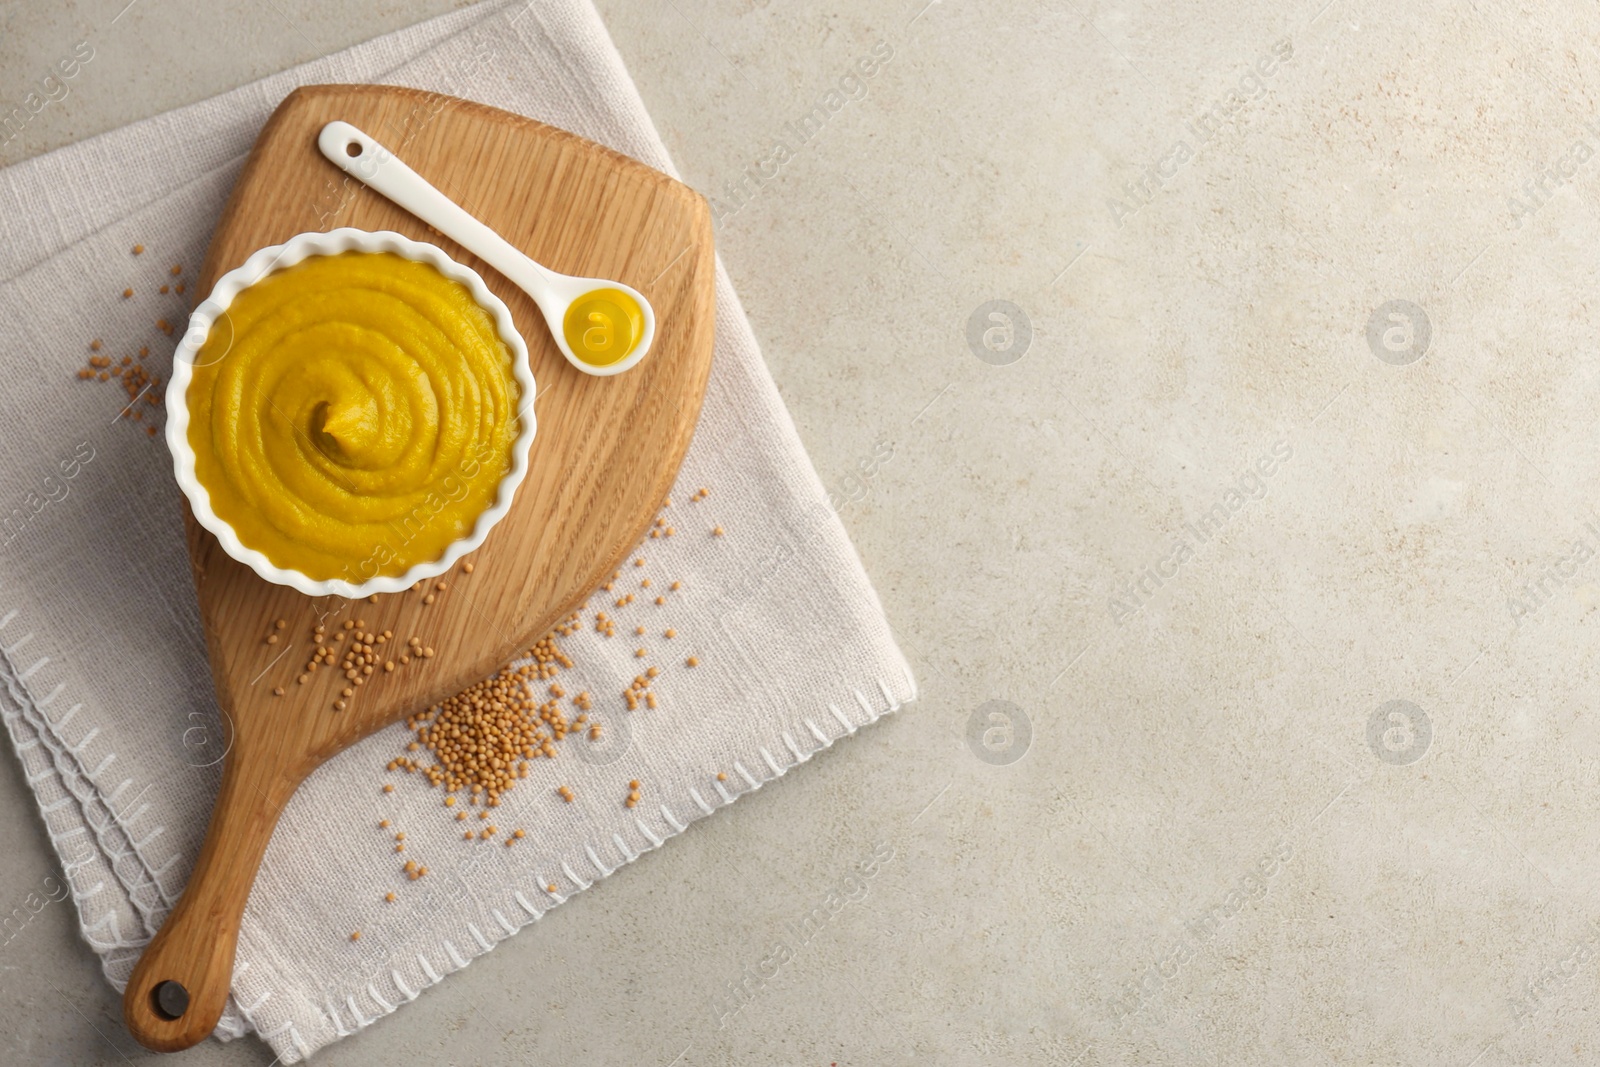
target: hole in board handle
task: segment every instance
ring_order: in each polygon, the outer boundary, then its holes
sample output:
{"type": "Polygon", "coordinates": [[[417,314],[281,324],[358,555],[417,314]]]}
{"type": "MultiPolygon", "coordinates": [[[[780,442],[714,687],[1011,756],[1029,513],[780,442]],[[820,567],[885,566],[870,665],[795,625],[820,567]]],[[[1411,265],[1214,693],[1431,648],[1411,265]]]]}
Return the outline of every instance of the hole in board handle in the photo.
{"type": "Polygon", "coordinates": [[[166,980],[157,984],[151,991],[152,1008],[158,1016],[169,1021],[178,1020],[185,1012],[189,1004],[189,993],[181,983],[171,980],[166,980]]]}
{"type": "Polygon", "coordinates": [[[346,145],[346,152],[348,156],[353,158],[358,157],[362,154],[363,149],[361,143],[352,141],[346,145]]]}

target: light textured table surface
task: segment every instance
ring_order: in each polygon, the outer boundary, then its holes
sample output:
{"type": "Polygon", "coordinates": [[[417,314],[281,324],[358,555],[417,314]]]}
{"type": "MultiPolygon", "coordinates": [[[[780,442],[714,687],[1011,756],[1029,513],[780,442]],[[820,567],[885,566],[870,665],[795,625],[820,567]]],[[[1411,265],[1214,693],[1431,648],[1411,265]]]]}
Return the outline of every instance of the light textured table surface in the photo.
{"type": "MultiPolygon", "coordinates": [[[[381,1023],[318,1054],[317,1063],[793,1064],[1594,1063],[1600,1034],[1600,720],[1595,715],[1600,380],[1591,284],[1600,272],[1600,17],[1588,6],[1333,0],[796,3],[791,0],[600,0],[601,11],[685,180],[717,200],[719,246],[818,471],[830,487],[922,684],[922,700],[630,866],[381,1023]],[[828,896],[856,895],[801,943],[791,934],[828,896]],[[797,126],[831,88],[842,95],[807,137],[797,126]],[[874,848],[881,862],[867,883],[845,879],[874,848]],[[889,57],[869,79],[851,74],[875,50],[889,57]],[[774,966],[779,938],[799,946],[774,966]]],[[[98,1],[0,6],[0,101],[8,111],[91,26],[104,26],[93,65],[0,151],[9,164],[455,7],[449,0],[255,0],[227,9],[197,0],[98,1]]],[[[65,904],[51,904],[0,943],[0,1061],[112,1064],[142,1057],[65,904]]],[[[18,907],[60,875],[13,759],[0,759],[0,912],[18,907]]],[[[266,1047],[251,1039],[184,1052],[178,1063],[267,1064],[266,1047]]]]}

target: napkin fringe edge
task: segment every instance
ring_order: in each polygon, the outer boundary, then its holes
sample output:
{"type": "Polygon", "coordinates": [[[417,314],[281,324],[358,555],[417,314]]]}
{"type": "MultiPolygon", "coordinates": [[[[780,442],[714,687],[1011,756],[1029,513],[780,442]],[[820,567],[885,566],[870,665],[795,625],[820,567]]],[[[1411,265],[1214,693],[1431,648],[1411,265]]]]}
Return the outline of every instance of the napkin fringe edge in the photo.
{"type": "MultiPolygon", "coordinates": [[[[519,923],[508,923],[498,907],[486,903],[486,910],[510,931],[486,943],[474,923],[462,921],[482,948],[463,958],[454,943],[447,938],[440,939],[445,956],[456,965],[441,972],[428,964],[425,954],[417,953],[424,979],[412,990],[392,968],[389,980],[400,996],[391,1001],[379,995],[372,981],[363,990],[328,995],[320,1007],[332,1033],[340,1039],[364,1029],[488,952],[570,899],[719,810],[756,791],[841,741],[917,700],[918,692],[914,676],[902,657],[905,688],[898,693],[887,678],[874,678],[881,704],[859,688],[850,688],[842,701],[821,706],[842,724],[840,731],[831,735],[817,727],[815,720],[829,721],[819,713],[798,718],[820,742],[808,752],[801,753],[786,729],[779,729],[778,736],[795,759],[781,766],[770,755],[776,744],[754,745],[771,774],[754,776],[738,759],[732,765],[748,787],[729,791],[721,781],[715,783],[721,802],[707,805],[692,786],[688,789],[699,810],[682,822],[664,803],[659,809],[667,831],[650,830],[642,818],[634,820],[649,844],[631,853],[620,840],[614,842],[623,860],[607,870],[595,850],[597,842],[586,842],[580,850],[598,875],[586,882],[571,869],[571,857],[560,861],[563,873],[581,888],[565,896],[547,891],[548,883],[532,888],[531,897],[547,897],[551,902],[540,911],[528,903],[527,887],[512,884],[506,891],[528,917],[519,923]],[[839,705],[849,706],[851,699],[867,714],[863,722],[854,722],[839,705]],[[358,995],[378,1009],[365,1016],[356,1003],[358,995]],[[354,1020],[354,1026],[338,1011],[341,1000],[354,1020]]],[[[296,1062],[312,1053],[289,1019],[275,1031],[264,1030],[252,1020],[252,1024],[285,1065],[296,1062]],[[280,1047],[280,1039],[288,1035],[296,1047],[280,1047]]]]}

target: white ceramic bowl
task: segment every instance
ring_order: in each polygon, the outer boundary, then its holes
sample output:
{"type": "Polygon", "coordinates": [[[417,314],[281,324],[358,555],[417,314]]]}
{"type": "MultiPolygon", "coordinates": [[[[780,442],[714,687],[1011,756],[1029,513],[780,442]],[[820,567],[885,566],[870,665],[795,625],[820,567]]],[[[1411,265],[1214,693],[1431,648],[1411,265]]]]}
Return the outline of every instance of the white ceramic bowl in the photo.
{"type": "Polygon", "coordinates": [[[515,491],[526,475],[529,451],[536,429],[532,400],[537,394],[525,341],[516,329],[509,311],[473,270],[455,261],[438,248],[392,232],[342,228],[327,232],[301,233],[282,244],[261,249],[220,278],[206,300],[195,309],[175,354],[166,394],[167,417],[166,440],[174,459],[176,477],[199,523],[216,536],[225,551],[269,582],[289,586],[309,596],[337,595],[354,599],[377,593],[395,593],[447,571],[460,557],[479,547],[495,524],[509,511],[515,491]],[[238,293],[273,272],[298,264],[309,257],[347,252],[388,252],[436,267],[443,275],[466,286],[480,305],[492,315],[501,338],[512,353],[514,375],[521,388],[520,431],[513,444],[512,468],[501,481],[495,503],[480,515],[470,535],[451,544],[439,559],[416,565],[403,574],[355,583],[342,579],[315,580],[300,572],[275,566],[264,554],[243,544],[234,529],[213,512],[207,489],[197,480],[195,457],[188,440],[189,418],[187,391],[192,379],[194,358],[213,326],[238,293]]]}

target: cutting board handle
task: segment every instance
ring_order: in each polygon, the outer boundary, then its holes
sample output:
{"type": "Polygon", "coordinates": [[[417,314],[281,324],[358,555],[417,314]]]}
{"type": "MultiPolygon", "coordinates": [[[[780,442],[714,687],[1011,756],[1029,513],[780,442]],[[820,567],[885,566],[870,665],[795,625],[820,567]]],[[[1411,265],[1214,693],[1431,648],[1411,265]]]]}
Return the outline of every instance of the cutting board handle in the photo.
{"type": "Polygon", "coordinates": [[[203,846],[183,895],[141,957],[126,987],[123,1005],[124,1021],[132,1036],[147,1048],[164,1053],[194,1046],[213,1032],[228,998],[242,916],[251,887],[280,812],[300,779],[289,782],[265,769],[275,761],[252,759],[239,746],[243,739],[237,736],[224,765],[223,778],[203,846]]]}

